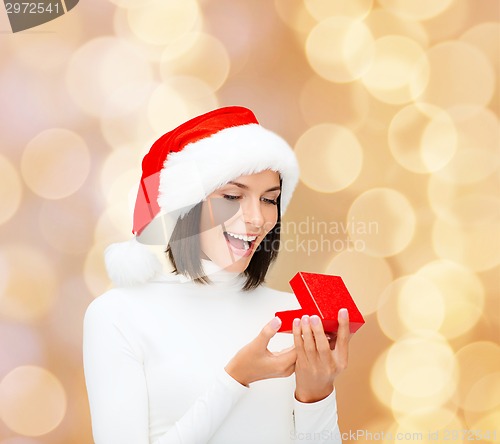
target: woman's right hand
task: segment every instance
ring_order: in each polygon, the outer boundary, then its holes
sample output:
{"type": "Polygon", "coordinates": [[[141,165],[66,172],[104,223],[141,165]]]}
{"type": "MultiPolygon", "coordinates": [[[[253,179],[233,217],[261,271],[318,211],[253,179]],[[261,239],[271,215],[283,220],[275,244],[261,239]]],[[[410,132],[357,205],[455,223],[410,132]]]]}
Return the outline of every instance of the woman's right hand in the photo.
{"type": "Polygon", "coordinates": [[[295,369],[296,353],[294,346],[276,353],[269,351],[267,347],[271,338],[275,335],[281,324],[281,320],[276,316],[263,328],[257,337],[238,351],[225,368],[226,372],[237,381],[246,386],[255,381],[272,378],[286,377],[292,375],[295,369]]]}

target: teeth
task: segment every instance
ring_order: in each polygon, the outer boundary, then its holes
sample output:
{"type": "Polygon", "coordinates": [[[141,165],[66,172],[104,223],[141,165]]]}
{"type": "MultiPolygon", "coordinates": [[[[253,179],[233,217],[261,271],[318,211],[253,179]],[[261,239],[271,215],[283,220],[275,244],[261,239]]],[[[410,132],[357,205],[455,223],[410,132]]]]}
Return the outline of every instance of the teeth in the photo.
{"type": "Polygon", "coordinates": [[[235,238],[249,242],[255,241],[254,240],[258,237],[256,236],[251,236],[234,234],[234,233],[227,232],[227,234],[235,238]]]}

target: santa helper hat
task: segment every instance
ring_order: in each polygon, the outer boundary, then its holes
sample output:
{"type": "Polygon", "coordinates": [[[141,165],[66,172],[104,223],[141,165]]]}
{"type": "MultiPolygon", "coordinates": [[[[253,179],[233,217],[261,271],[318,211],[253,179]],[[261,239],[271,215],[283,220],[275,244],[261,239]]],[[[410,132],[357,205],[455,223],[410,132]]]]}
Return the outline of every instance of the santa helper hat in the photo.
{"type": "Polygon", "coordinates": [[[110,245],[105,252],[105,260],[108,274],[116,286],[136,285],[148,281],[161,271],[162,267],[156,256],[142,244],[163,244],[147,230],[162,215],[170,215],[170,220],[177,220],[219,187],[240,176],[260,172],[267,169],[277,171],[282,179],[281,202],[281,212],[283,216],[299,179],[299,168],[293,151],[285,140],[260,125],[252,111],[242,107],[225,107],[210,112],[188,121],[158,139],[144,158],[142,164],[142,175],[135,204],[133,223],[134,238],[130,241],[110,245]]]}

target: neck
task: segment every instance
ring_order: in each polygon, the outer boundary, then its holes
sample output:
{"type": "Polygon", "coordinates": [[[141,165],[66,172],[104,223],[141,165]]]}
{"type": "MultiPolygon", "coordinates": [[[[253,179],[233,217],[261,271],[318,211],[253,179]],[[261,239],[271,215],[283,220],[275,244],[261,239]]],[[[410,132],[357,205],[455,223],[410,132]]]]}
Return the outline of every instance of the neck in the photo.
{"type": "MultiPolygon", "coordinates": [[[[207,259],[202,258],[201,261],[202,268],[206,276],[211,282],[213,284],[221,286],[235,286],[240,288],[244,285],[245,277],[243,273],[231,272],[219,266],[215,263],[207,259]]],[[[192,280],[182,275],[178,275],[181,282],[187,282],[192,280]]]]}
{"type": "Polygon", "coordinates": [[[235,282],[239,280],[244,274],[236,272],[231,272],[221,267],[212,261],[205,259],[201,259],[201,264],[206,276],[213,282],[235,282]]]}

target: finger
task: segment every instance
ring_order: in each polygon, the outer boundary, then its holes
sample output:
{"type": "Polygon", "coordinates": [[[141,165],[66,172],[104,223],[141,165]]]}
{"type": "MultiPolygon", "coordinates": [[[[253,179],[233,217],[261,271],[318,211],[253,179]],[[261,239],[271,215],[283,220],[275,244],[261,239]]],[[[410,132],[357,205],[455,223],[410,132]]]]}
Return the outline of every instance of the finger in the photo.
{"type": "Polygon", "coordinates": [[[343,308],[339,310],[338,317],[339,326],[337,334],[337,343],[340,341],[343,345],[347,346],[351,336],[350,332],[349,319],[349,314],[347,309],[343,308]]]}
{"type": "Polygon", "coordinates": [[[321,358],[326,359],[330,358],[329,354],[330,350],[329,342],[326,337],[321,320],[318,315],[314,315],[310,317],[310,323],[316,346],[321,358]]]}
{"type": "Polygon", "coordinates": [[[277,332],[281,325],[281,321],[279,317],[275,317],[263,328],[259,334],[256,339],[260,346],[267,349],[270,340],[277,332]]]}
{"type": "Polygon", "coordinates": [[[310,319],[308,315],[304,315],[301,320],[302,333],[304,340],[304,349],[309,361],[311,361],[317,358],[317,352],[316,345],[310,324],[310,319]]]}
{"type": "Polygon", "coordinates": [[[348,345],[350,337],[349,318],[347,309],[343,308],[339,310],[338,315],[339,328],[338,329],[337,338],[335,348],[337,361],[337,365],[342,369],[347,367],[348,357],[348,345]]]}
{"type": "Polygon", "coordinates": [[[294,344],[297,355],[297,359],[304,360],[302,361],[307,361],[307,358],[305,354],[304,345],[302,336],[301,331],[301,326],[300,319],[294,319],[293,322],[293,330],[294,344]]]}

